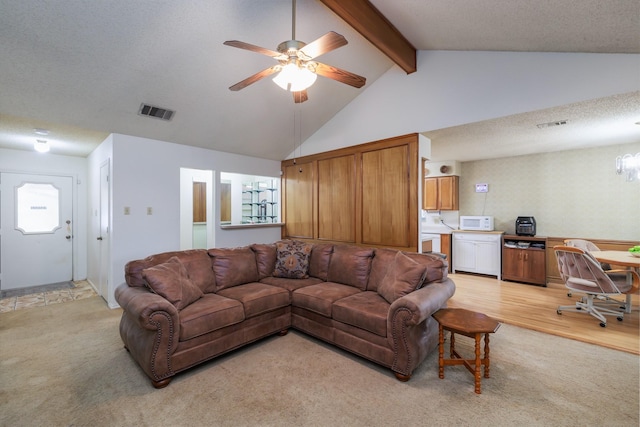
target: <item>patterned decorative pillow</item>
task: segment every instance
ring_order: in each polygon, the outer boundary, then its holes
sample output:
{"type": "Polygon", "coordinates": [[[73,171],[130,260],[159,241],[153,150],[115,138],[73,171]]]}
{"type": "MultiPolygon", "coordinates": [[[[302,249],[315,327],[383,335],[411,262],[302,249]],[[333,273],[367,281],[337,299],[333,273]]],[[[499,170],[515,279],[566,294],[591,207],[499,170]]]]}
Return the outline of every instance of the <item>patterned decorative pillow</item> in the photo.
{"type": "Polygon", "coordinates": [[[299,241],[281,241],[276,243],[276,250],[277,254],[275,268],[273,274],[276,277],[300,279],[308,278],[309,259],[313,245],[311,244],[299,241]]]}
{"type": "Polygon", "coordinates": [[[146,281],[148,286],[152,291],[168,300],[179,310],[181,310],[204,295],[199,287],[189,279],[187,271],[185,267],[178,258],[174,256],[169,259],[165,262],[143,270],[142,275],[146,281]]]}

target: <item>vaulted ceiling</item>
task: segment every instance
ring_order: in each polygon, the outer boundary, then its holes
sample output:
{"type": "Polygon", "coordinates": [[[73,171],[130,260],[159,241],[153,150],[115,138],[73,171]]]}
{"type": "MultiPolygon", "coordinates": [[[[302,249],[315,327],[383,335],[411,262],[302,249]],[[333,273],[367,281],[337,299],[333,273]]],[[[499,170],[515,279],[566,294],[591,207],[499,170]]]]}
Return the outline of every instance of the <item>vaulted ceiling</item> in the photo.
{"type": "MultiPolygon", "coordinates": [[[[35,139],[34,128],[48,129],[53,154],[85,156],[111,133],[119,133],[277,160],[287,157],[296,141],[306,139],[393,66],[406,69],[402,59],[382,53],[386,49],[397,52],[408,47],[380,32],[381,24],[365,11],[368,2],[361,0],[349,2],[357,11],[339,10],[341,2],[333,0],[297,0],[296,39],[309,43],[331,30],[344,35],[349,44],[317,58],[326,63],[366,77],[367,83],[361,90],[322,77],[308,90],[309,101],[296,105],[289,94],[266,78],[236,93],[227,87],[275,63],[271,57],[222,45],[225,40],[236,39],[273,50],[292,36],[291,0],[104,0],[84,1],[0,0],[0,148],[31,150],[35,139]],[[142,102],[176,111],[170,122],[137,115],[142,102]],[[294,116],[303,129],[294,129],[294,116]]],[[[369,0],[387,20],[416,50],[472,50],[640,53],[640,3],[636,0],[603,1],[599,0],[488,0],[481,2],[470,0],[369,0]]]]}

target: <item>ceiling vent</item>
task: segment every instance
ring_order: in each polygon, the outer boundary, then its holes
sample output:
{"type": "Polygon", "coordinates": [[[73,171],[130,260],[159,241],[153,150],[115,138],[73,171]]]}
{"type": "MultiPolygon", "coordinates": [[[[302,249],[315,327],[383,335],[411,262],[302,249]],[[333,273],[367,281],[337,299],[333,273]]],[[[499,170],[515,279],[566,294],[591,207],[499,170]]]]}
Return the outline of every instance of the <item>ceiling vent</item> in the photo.
{"type": "Polygon", "coordinates": [[[558,121],[550,122],[546,123],[538,124],[536,126],[541,129],[549,127],[559,126],[562,125],[566,125],[568,121],[569,120],[562,120],[558,121]]]}
{"type": "Polygon", "coordinates": [[[142,103],[138,113],[139,115],[153,117],[168,121],[172,118],[175,113],[174,111],[159,107],[149,105],[142,103]]]}

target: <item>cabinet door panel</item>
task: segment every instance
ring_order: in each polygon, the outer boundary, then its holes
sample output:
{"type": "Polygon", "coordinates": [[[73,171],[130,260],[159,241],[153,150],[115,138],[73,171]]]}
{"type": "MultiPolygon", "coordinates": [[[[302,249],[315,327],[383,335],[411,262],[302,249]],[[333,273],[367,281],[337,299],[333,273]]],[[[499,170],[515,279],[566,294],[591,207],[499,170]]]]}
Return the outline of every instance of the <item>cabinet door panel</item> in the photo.
{"type": "Polygon", "coordinates": [[[545,253],[543,250],[526,250],[524,256],[523,277],[534,283],[542,284],[546,283],[546,275],[545,262],[546,264],[545,253]]]}
{"type": "Polygon", "coordinates": [[[439,209],[444,210],[458,210],[458,176],[449,176],[447,177],[438,178],[438,191],[440,202],[439,209]]]}
{"type": "Polygon", "coordinates": [[[408,146],[404,145],[362,153],[362,242],[366,244],[407,247],[410,243],[409,232],[409,217],[408,213],[410,208],[409,179],[409,153],[408,146]]]}
{"type": "Polygon", "coordinates": [[[428,178],[423,180],[423,210],[438,210],[439,206],[438,199],[439,201],[438,190],[438,182],[437,178],[428,178]]]}
{"type": "Polygon", "coordinates": [[[355,168],[355,155],[351,155],[318,161],[318,238],[346,242],[355,242],[355,185],[356,181],[355,168]]]}
{"type": "Polygon", "coordinates": [[[513,248],[503,248],[503,278],[508,279],[518,279],[522,277],[522,250],[513,248]]]}
{"type": "Polygon", "coordinates": [[[284,235],[288,237],[309,238],[313,238],[313,165],[311,163],[286,166],[284,173],[284,192],[286,203],[284,209],[285,227],[284,235]]]}

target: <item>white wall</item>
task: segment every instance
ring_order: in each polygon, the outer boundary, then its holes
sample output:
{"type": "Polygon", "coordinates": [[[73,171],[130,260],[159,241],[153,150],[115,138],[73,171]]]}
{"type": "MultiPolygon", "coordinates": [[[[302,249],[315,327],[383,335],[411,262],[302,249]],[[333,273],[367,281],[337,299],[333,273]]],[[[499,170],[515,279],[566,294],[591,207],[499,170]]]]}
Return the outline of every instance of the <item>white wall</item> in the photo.
{"type": "MultiPolygon", "coordinates": [[[[113,294],[114,288],[124,281],[124,266],[128,261],[145,257],[152,254],[180,249],[180,168],[214,170],[214,194],[219,194],[220,171],[269,176],[280,176],[280,162],[243,156],[149,139],[117,134],[112,134],[105,143],[112,146],[112,172],[111,176],[112,196],[111,257],[110,289],[108,300],[109,306],[117,306],[113,294]],[[124,215],[124,207],[130,207],[130,215],[124,215]],[[147,207],[152,207],[153,215],[147,215],[147,207]]],[[[241,230],[224,230],[219,228],[220,208],[216,203],[214,221],[216,225],[215,247],[234,247],[252,243],[273,242],[280,238],[280,228],[276,227],[241,230]]],[[[101,145],[91,157],[91,175],[96,176],[100,171],[94,170],[110,150],[101,145]]],[[[98,185],[91,184],[92,201],[97,201],[95,194],[99,189],[98,185]]],[[[90,247],[98,244],[90,240],[90,247]]]]}
{"type": "Polygon", "coordinates": [[[410,133],[428,131],[593,99],[640,90],[640,55],[614,54],[427,51],[418,51],[418,72],[408,75],[395,66],[364,90],[358,97],[303,143],[302,149],[306,155],[410,133]]]}
{"type": "Polygon", "coordinates": [[[51,175],[72,176],[74,180],[73,187],[74,196],[73,215],[73,280],[84,280],[87,276],[87,236],[85,232],[87,225],[87,213],[86,209],[88,189],[86,159],[77,157],[56,155],[49,153],[40,153],[20,150],[0,149],[0,171],[5,172],[42,174],[51,175]]]}

